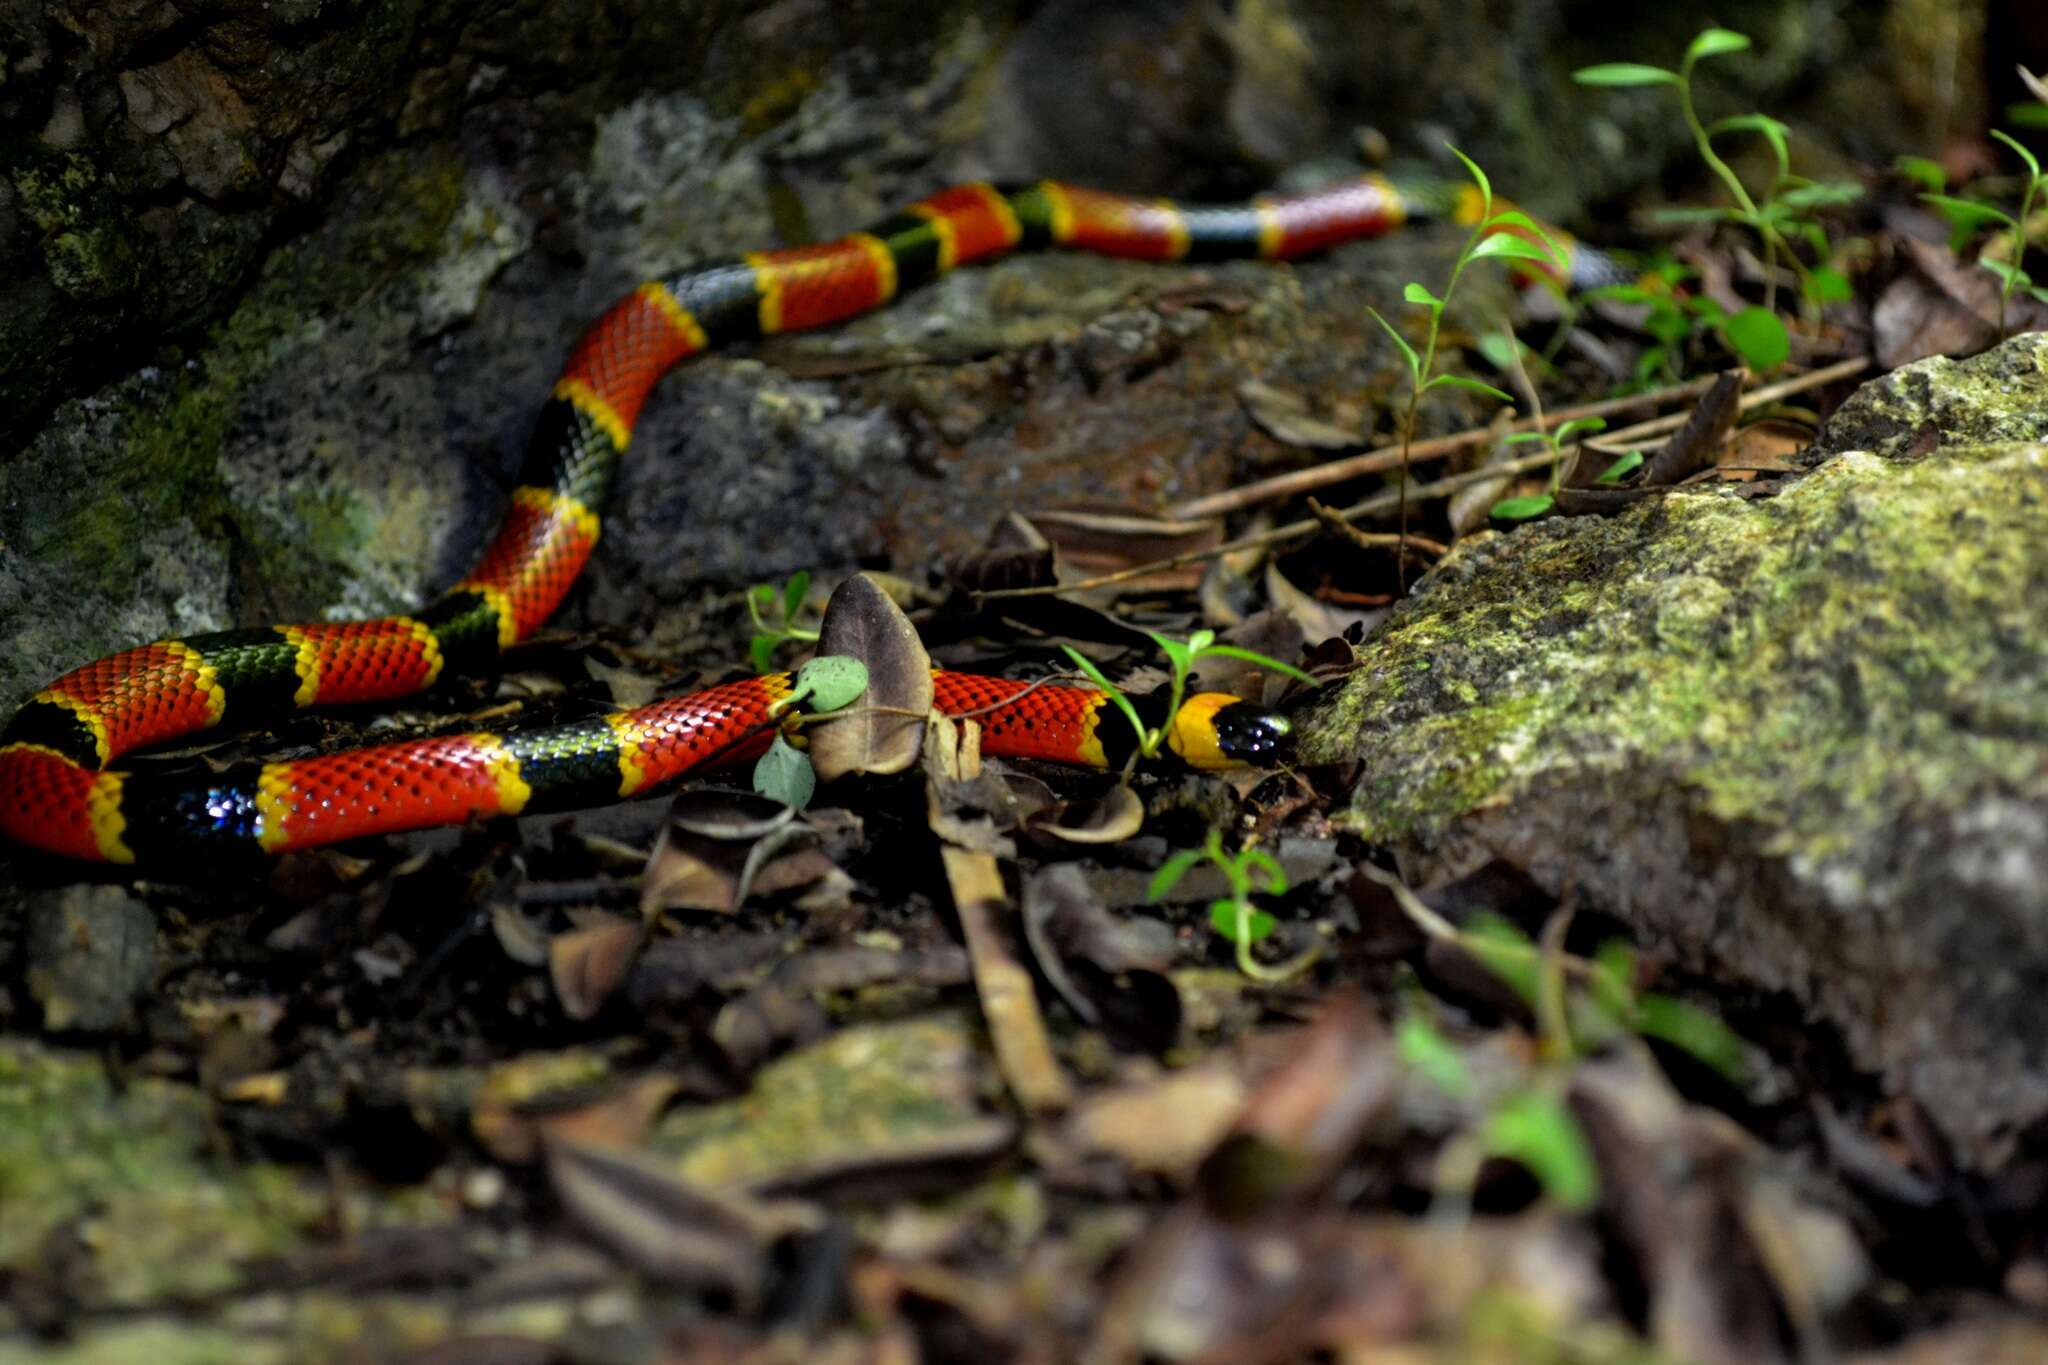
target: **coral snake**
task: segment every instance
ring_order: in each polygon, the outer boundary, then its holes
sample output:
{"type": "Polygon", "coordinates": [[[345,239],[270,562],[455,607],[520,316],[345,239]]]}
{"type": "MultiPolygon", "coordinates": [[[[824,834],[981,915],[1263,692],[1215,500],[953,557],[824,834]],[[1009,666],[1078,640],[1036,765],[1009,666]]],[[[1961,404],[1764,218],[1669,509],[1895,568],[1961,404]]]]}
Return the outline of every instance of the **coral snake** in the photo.
{"type": "MultiPolygon", "coordinates": [[[[1058,246],[1146,260],[1288,259],[1391,230],[1412,216],[1470,217],[1469,194],[1402,187],[1374,175],[1314,192],[1229,206],[1184,206],[1045,182],[1009,192],[976,183],[943,190],[866,230],[829,243],[749,254],[639,286],[585,330],[542,411],[504,523],[470,574],[423,611],[371,620],[234,630],[142,645],[77,668],[28,699],[0,733],[0,834],[66,857],[124,863],[236,846],[275,852],[495,815],[581,808],[652,792],[700,765],[753,758],[771,741],[771,707],[790,692],[788,675],[759,676],[553,728],[419,738],[282,762],[214,777],[160,777],[106,766],[132,749],[299,707],[402,699],[446,677],[477,672],[545,622],[577,578],[600,533],[599,509],[650,388],[675,363],[718,345],[846,320],[952,268],[1027,247],[1058,246]]],[[[935,702],[943,712],[980,714],[985,752],[1098,766],[1121,762],[1133,740],[1100,691],[940,671],[935,702]]],[[[1227,767],[1265,755],[1284,732],[1284,721],[1235,698],[1203,693],[1188,700],[1169,726],[1172,748],[1194,767],[1227,767]]],[[[1574,249],[1571,280],[1608,268],[1600,253],[1574,249]]]]}

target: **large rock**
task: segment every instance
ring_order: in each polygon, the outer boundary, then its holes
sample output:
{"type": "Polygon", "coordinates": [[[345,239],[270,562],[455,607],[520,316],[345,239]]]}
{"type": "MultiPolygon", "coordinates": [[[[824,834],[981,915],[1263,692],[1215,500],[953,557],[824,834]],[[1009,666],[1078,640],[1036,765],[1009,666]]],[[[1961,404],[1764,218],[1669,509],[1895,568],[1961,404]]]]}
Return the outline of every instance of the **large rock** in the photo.
{"type": "MultiPolygon", "coordinates": [[[[1362,649],[1362,666],[1310,727],[1312,756],[1363,761],[1350,818],[1360,834],[1401,849],[1414,877],[1436,880],[1497,856],[1520,865],[1553,891],[1569,885],[1720,980],[1786,994],[1840,1034],[1854,1062],[1918,1099],[1974,1160],[1995,1160],[2002,1142],[2048,1114],[2048,447],[2017,443],[1939,448],[1918,458],[1845,451],[1765,500],[1722,490],[1671,493],[1610,519],[1552,520],[1461,547],[1362,649]]],[[[1924,361],[1844,409],[1853,428],[1881,407],[1908,432],[1967,392],[2016,411],[2048,411],[2048,337],[2027,336],[1965,364],[1924,361]]],[[[1977,410],[1966,431],[2018,420],[1977,410]]]]}

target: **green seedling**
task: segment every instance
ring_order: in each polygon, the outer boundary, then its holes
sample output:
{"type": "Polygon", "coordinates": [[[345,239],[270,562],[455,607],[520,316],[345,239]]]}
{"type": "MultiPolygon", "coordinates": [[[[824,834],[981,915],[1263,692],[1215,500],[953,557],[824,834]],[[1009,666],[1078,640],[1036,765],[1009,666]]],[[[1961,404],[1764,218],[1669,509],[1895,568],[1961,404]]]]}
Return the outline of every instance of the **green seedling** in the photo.
{"type": "Polygon", "coordinates": [[[1252,954],[1253,945],[1271,935],[1277,925],[1272,915],[1252,904],[1254,894],[1281,895],[1288,891],[1288,881],[1279,862],[1262,849],[1249,845],[1232,854],[1223,850],[1220,833],[1212,828],[1203,848],[1177,851],[1157,870],[1148,887],[1147,900],[1158,902],[1196,865],[1205,860],[1214,864],[1230,882],[1231,894],[1210,902],[1211,927],[1235,945],[1237,964],[1246,977],[1273,984],[1295,977],[1313,961],[1318,952],[1313,948],[1290,962],[1276,967],[1262,964],[1252,954]],[[1262,874],[1264,885],[1256,884],[1262,874]]]}
{"type": "MultiPolygon", "coordinates": [[[[770,715],[778,721],[803,703],[809,716],[839,711],[859,699],[867,687],[867,667],[859,660],[848,656],[826,655],[810,659],[795,675],[790,694],[776,703],[770,715]]],[[[800,809],[808,805],[816,790],[816,775],[809,756],[792,744],[787,734],[779,729],[767,752],[757,761],[751,776],[755,792],[800,809]]]]}
{"type": "Polygon", "coordinates": [[[1312,685],[1315,680],[1300,669],[1256,652],[1217,642],[1212,630],[1203,629],[1195,631],[1185,642],[1146,632],[1168,658],[1172,672],[1169,697],[1164,720],[1159,726],[1148,726],[1131,700],[1117,685],[1111,682],[1091,660],[1070,645],[1062,647],[1078,669],[1103,690],[1133,728],[1138,738],[1137,758],[1156,759],[1165,743],[1167,730],[1185,698],[1195,665],[1204,657],[1227,657],[1241,660],[1312,685]]]}
{"type": "Polygon", "coordinates": [[[747,591],[746,602],[755,630],[749,645],[750,658],[758,674],[774,671],[774,655],[781,645],[790,641],[815,642],[819,638],[817,629],[798,625],[797,620],[811,582],[810,572],[801,570],[791,576],[779,589],[773,584],[756,584],[747,591]]]}
{"type": "Polygon", "coordinates": [[[2000,279],[1998,336],[2001,341],[2006,335],[2008,303],[2013,293],[2021,290],[2039,301],[2048,302],[2048,290],[2036,285],[2024,266],[2027,243],[2027,229],[2036,203],[2048,189],[2048,176],[2044,176],[2039,159],[2024,145],[2003,131],[1993,129],[1990,135],[2011,148],[2027,168],[2017,216],[2010,215],[1992,205],[1975,200],[1930,193],[1920,197],[1947,215],[1954,231],[1966,239],[1985,224],[2002,224],[2012,245],[2011,262],[1980,255],[1978,263],[2000,279]]]}
{"type": "MultiPolygon", "coordinates": [[[[1446,1148],[1442,1167],[1444,1184],[1465,1200],[1484,1160],[1493,1156],[1515,1161],[1531,1173],[1549,1198],[1566,1211],[1583,1211],[1593,1206],[1599,1191],[1598,1170],[1582,1129],[1560,1094],[1568,1077],[1539,1069],[1485,1100],[1480,1117],[1471,1132],[1446,1148]]],[[[1445,1037],[1426,1013],[1412,1008],[1401,1015],[1395,1030],[1396,1049],[1404,1064],[1455,1100],[1472,1101],[1480,1091],[1458,1048],[1445,1037]]]]}
{"type": "Polygon", "coordinates": [[[1493,191],[1483,169],[1455,147],[1450,148],[1469,173],[1480,195],[1480,210],[1453,264],[1441,298],[1416,281],[1405,285],[1403,299],[1426,310],[1428,318],[1424,344],[1420,353],[1377,309],[1368,310],[1397,347],[1407,368],[1410,384],[1407,403],[1400,427],[1402,462],[1399,505],[1400,535],[1406,537],[1410,455],[1419,405],[1424,395],[1438,388],[1462,388],[1512,405],[1513,397],[1499,389],[1467,376],[1435,373],[1442,318],[1466,268],[1478,260],[1494,259],[1532,263],[1555,273],[1567,268],[1566,254],[1539,224],[1518,210],[1493,211],[1493,191]]]}
{"type": "Polygon", "coordinates": [[[1541,494],[1513,497],[1497,501],[1489,511],[1493,518],[1508,521],[1528,520],[1543,515],[1552,509],[1567,460],[1565,445],[1577,437],[1604,430],[1607,424],[1603,417],[1574,418],[1552,430],[1537,430],[1513,433],[1506,438],[1506,444],[1542,443],[1553,457],[1547,490],[1541,494]]]}
{"type": "Polygon", "coordinates": [[[1696,108],[1692,77],[1699,61],[1750,49],[1750,38],[1729,30],[1709,27],[1693,39],[1678,70],[1637,63],[1606,63],[1575,70],[1573,79],[1583,85],[1612,88],[1669,86],[1676,92],[1681,114],[1702,160],[1735,201],[1730,206],[1673,209],[1658,216],[1668,223],[1731,222],[1751,228],[1763,244],[1768,269],[1763,306],[1739,311],[1717,325],[1728,343],[1753,370],[1763,371],[1782,363],[1789,353],[1789,338],[1775,308],[1778,267],[1790,269],[1800,281],[1801,294],[1811,309],[1851,297],[1847,278],[1827,264],[1830,243],[1818,214],[1861,198],[1862,187],[1850,182],[1817,182],[1791,173],[1788,127],[1762,113],[1742,114],[1704,124],[1696,108]],[[1772,153],[1776,171],[1768,185],[1755,195],[1719,154],[1714,140],[1734,134],[1761,135],[1772,153]],[[1795,239],[1812,251],[1819,264],[1809,266],[1792,244],[1795,239]]]}

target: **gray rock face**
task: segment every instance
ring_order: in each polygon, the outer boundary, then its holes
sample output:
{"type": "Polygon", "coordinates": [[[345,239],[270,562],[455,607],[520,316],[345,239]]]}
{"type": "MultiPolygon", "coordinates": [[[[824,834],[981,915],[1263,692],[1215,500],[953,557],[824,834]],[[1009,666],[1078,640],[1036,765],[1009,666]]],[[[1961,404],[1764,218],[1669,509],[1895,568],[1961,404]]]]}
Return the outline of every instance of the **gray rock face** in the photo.
{"type": "MultiPolygon", "coordinates": [[[[1311,752],[1363,761],[1350,818],[1359,833],[1398,847],[1425,881],[1504,857],[1555,891],[1567,884],[1720,980],[1787,994],[1840,1034],[1855,1062],[1920,1100],[1973,1159],[1993,1160],[2002,1141],[2048,1114],[2048,668],[2048,448],[2038,444],[1949,445],[1911,456],[1845,451],[1762,501],[1718,491],[1673,493],[1610,519],[1553,520],[1461,547],[1362,649],[1362,666],[1310,729],[1311,752]]],[[[2048,339],[2025,336],[1971,362],[1925,361],[1875,383],[1843,409],[1837,431],[1913,433],[1926,412],[1968,434],[2015,430],[2048,407],[2048,339]]]]}

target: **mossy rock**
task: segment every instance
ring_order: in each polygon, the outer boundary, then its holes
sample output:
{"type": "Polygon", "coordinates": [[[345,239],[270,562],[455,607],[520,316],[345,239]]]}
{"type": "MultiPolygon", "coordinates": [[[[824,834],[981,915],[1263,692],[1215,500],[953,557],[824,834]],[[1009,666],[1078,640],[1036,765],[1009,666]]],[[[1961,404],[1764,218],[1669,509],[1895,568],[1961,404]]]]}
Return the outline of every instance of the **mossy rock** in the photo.
{"type": "MultiPolygon", "coordinates": [[[[2020,443],[1943,447],[1909,458],[1846,451],[1766,499],[1727,489],[1666,494],[1610,519],[1557,519],[1473,542],[1446,561],[1361,651],[1361,667],[1305,727],[1308,756],[1362,762],[1348,819],[1358,833],[1401,850],[1410,875],[1429,882],[1503,857],[1555,892],[1568,885],[1720,981],[1786,995],[1840,1032],[1852,1061],[1918,1099],[1973,1159],[1995,1160],[2002,1142],[2048,1114],[2048,804],[2048,446],[2020,443]]],[[[1966,364],[1929,360],[1896,373],[1843,410],[1856,423],[1882,401],[1908,432],[1921,424],[1894,401],[1903,394],[1967,432],[2002,428],[1990,396],[2016,413],[2048,411],[2047,340],[2025,337],[1966,364]]]]}

